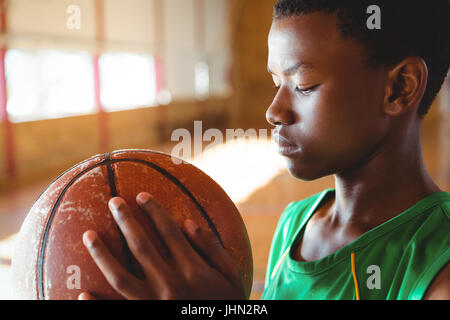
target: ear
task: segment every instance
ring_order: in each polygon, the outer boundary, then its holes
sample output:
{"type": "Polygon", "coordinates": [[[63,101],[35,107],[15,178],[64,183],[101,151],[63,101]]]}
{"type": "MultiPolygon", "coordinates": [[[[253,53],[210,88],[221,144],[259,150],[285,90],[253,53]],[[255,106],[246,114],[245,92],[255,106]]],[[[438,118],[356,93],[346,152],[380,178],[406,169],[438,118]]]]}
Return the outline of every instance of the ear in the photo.
{"type": "Polygon", "coordinates": [[[421,102],[426,89],[428,74],[428,69],[425,62],[422,58],[413,56],[406,58],[396,65],[388,74],[389,81],[387,86],[384,107],[384,113],[391,116],[398,116],[412,111],[416,112],[421,102]]]}

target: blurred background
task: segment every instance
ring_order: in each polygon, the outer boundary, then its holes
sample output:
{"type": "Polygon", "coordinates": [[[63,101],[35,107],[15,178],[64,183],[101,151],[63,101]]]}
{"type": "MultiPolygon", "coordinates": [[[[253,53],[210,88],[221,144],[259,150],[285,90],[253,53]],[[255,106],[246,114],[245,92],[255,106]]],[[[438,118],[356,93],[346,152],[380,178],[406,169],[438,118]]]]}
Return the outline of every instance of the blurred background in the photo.
{"type": "MultiPolygon", "coordinates": [[[[0,299],[11,299],[10,260],[15,236],[32,204],[49,183],[62,172],[92,155],[127,148],[146,148],[170,153],[177,141],[171,141],[171,133],[179,127],[193,131],[194,120],[201,120],[203,132],[210,128],[227,129],[272,129],[265,121],[265,112],[274,94],[272,81],[266,70],[267,40],[275,0],[5,0],[0,1],[0,299]]],[[[310,182],[299,181],[290,176],[270,137],[260,135],[258,139],[239,139],[202,152],[194,152],[187,160],[206,172],[221,185],[238,207],[246,224],[253,250],[254,266],[254,281],[251,299],[259,299],[263,290],[266,264],[272,236],[279,216],[287,204],[334,186],[333,176],[310,182]]],[[[443,190],[450,191],[450,85],[447,81],[423,123],[423,144],[426,163],[433,178],[443,190]]]]}

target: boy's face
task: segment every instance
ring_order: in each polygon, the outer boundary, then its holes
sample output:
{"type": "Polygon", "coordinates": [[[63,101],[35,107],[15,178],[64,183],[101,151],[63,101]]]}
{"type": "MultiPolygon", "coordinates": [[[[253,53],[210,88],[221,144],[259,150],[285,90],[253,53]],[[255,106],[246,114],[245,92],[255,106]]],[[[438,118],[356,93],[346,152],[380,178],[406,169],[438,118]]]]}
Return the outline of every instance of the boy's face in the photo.
{"type": "Polygon", "coordinates": [[[363,47],[352,39],[341,39],[335,15],[320,13],[314,13],[282,19],[272,23],[268,41],[269,52],[268,68],[278,89],[272,103],[266,113],[267,120],[276,127],[276,131],[296,146],[283,149],[290,173],[299,179],[310,180],[352,169],[366,161],[382,143],[387,131],[388,121],[383,111],[387,78],[387,73],[383,70],[376,71],[365,64],[363,47]]]}

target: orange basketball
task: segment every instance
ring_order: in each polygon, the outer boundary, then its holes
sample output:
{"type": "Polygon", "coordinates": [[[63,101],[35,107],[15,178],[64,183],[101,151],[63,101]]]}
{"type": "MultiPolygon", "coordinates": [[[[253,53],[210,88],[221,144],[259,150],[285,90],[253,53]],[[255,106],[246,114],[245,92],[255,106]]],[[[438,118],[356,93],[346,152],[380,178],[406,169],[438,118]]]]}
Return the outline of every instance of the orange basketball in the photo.
{"type": "Polygon", "coordinates": [[[110,251],[121,264],[134,274],[139,275],[140,270],[108,208],[108,200],[116,196],[124,198],[140,223],[154,242],[159,243],[155,229],[147,215],[136,203],[136,195],[143,191],[151,193],[171,214],[178,225],[182,227],[184,220],[190,218],[200,226],[212,230],[240,268],[247,296],[251,289],[253,270],[251,249],[245,225],[235,205],[219,185],[207,175],[194,166],[183,161],[179,165],[175,163],[170,155],[148,150],[119,150],[111,153],[94,156],[78,164],[65,172],[52,182],[33,204],[21,228],[17,238],[12,260],[12,273],[18,299],[76,299],[81,292],[89,292],[101,299],[120,299],[124,298],[110,286],[82,243],[82,234],[89,229],[96,230],[110,251]]]}

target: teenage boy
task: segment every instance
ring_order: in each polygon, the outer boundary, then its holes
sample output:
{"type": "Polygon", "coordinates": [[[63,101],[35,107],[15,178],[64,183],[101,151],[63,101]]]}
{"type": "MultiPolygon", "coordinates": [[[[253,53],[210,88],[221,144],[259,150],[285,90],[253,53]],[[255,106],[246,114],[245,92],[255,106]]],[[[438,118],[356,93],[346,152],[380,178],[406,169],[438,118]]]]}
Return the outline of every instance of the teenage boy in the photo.
{"type": "MultiPolygon", "coordinates": [[[[335,176],[335,187],[300,201],[290,203],[281,216],[273,238],[262,299],[450,299],[450,194],[441,190],[431,179],[424,164],[421,146],[421,122],[442,84],[449,68],[449,0],[418,1],[414,0],[278,0],[268,41],[269,52],[268,67],[277,91],[266,113],[267,120],[275,127],[275,139],[293,177],[310,181],[330,174],[335,176]],[[373,4],[379,8],[379,28],[368,28],[368,8],[373,4]]],[[[83,239],[92,256],[113,287],[127,299],[245,299],[250,294],[243,292],[238,269],[211,233],[198,227],[191,221],[187,221],[183,230],[178,229],[162,207],[146,193],[140,193],[136,200],[155,222],[173,255],[172,261],[163,261],[121,198],[112,198],[109,206],[133,253],[145,271],[146,280],[137,279],[121,267],[93,231],[86,232],[83,239]]],[[[87,293],[82,293],[80,299],[93,298],[87,293]]]]}

